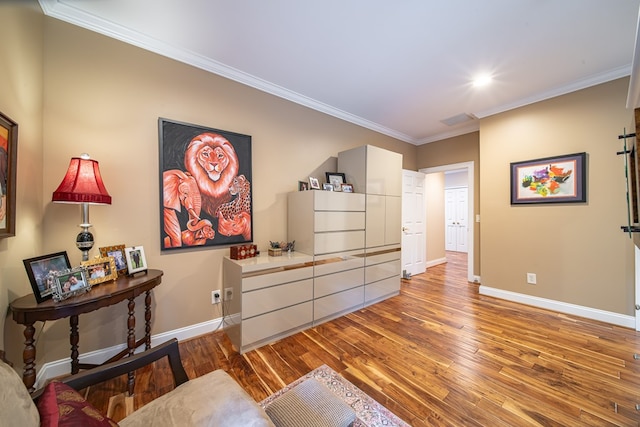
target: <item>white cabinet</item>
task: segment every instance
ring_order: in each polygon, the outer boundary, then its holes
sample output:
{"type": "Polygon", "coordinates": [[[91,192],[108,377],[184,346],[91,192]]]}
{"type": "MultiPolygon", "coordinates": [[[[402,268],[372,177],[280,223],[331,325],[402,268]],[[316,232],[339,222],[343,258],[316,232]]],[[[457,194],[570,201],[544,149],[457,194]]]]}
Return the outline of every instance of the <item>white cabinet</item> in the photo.
{"type": "Polygon", "coordinates": [[[312,255],[314,260],[313,285],[313,323],[317,324],[362,307],[364,303],[364,290],[365,206],[365,194],[360,194],[325,191],[302,191],[288,194],[288,241],[295,241],[296,251],[306,252],[312,255]]]}
{"type": "Polygon", "coordinates": [[[225,330],[235,347],[242,353],[307,328],[313,324],[313,257],[299,252],[295,252],[277,257],[272,257],[262,254],[258,257],[235,261],[225,256],[223,263],[224,288],[233,288],[233,294],[240,297],[240,312],[236,315],[229,316],[225,330]]]}
{"type": "Polygon", "coordinates": [[[380,148],[368,145],[341,152],[338,156],[338,171],[345,173],[346,181],[354,184],[354,191],[365,193],[366,200],[365,223],[365,240],[366,256],[365,279],[365,304],[370,304],[398,294],[400,289],[401,263],[402,215],[402,155],[380,148]]]}

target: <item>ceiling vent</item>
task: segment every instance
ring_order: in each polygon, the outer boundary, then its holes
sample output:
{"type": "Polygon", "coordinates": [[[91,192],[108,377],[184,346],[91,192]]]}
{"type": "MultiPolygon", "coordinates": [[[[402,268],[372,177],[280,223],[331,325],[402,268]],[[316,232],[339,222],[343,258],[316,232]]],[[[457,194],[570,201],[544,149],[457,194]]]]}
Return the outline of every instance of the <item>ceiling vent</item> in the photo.
{"type": "Polygon", "coordinates": [[[448,126],[454,126],[463,123],[469,122],[475,120],[477,120],[477,117],[472,114],[464,113],[460,114],[440,121],[448,126]]]}

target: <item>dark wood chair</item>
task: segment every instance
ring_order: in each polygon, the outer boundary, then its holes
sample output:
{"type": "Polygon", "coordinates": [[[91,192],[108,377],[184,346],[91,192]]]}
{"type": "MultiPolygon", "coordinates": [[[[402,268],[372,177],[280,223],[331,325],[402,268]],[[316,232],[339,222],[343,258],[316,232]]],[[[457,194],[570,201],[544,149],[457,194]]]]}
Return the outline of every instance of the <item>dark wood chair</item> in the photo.
{"type": "MultiPolygon", "coordinates": [[[[177,339],[175,338],[142,353],[113,362],[102,365],[96,368],[72,375],[59,381],[77,390],[81,390],[87,387],[109,380],[136,370],[152,363],[166,356],[168,359],[175,383],[176,388],[189,380],[181,361],[177,339]]],[[[44,390],[42,387],[31,394],[34,401],[41,395],[44,390]]]]}

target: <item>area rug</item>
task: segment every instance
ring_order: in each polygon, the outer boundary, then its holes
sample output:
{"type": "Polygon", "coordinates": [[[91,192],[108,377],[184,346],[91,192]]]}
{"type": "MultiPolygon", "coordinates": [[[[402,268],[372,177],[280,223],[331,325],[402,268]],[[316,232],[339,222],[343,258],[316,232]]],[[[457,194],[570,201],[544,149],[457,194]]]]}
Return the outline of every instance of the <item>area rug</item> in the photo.
{"type": "Polygon", "coordinates": [[[376,427],[380,426],[399,427],[411,427],[382,405],[377,402],[326,365],[322,366],[312,371],[260,402],[260,405],[264,408],[271,402],[298,384],[306,380],[313,378],[325,386],[353,409],[357,417],[353,425],[355,427],[376,427]]]}

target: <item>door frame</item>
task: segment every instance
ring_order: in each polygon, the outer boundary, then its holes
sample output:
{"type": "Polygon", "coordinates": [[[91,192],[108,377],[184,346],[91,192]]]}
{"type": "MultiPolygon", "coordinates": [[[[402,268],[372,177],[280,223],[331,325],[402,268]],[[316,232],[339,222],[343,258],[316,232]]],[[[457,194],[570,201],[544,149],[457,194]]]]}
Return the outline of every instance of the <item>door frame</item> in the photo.
{"type": "Polygon", "coordinates": [[[468,162],[464,162],[420,169],[418,171],[427,174],[451,171],[456,170],[466,170],[467,174],[468,192],[468,227],[469,231],[468,242],[468,253],[467,251],[468,262],[467,281],[480,283],[480,277],[474,275],[475,238],[474,239],[476,218],[474,214],[475,198],[474,163],[473,160],[468,162]]]}

